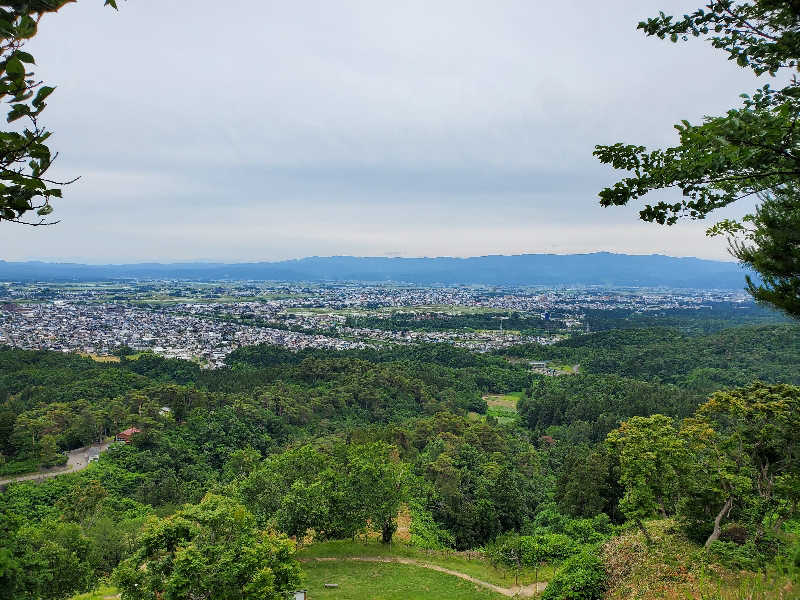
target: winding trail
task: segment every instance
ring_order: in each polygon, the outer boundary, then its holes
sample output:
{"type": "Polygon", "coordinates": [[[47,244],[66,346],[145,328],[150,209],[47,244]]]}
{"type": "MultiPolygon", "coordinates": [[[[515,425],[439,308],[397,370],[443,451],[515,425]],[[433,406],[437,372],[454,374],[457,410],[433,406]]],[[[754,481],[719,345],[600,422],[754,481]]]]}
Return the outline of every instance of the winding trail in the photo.
{"type": "Polygon", "coordinates": [[[58,476],[79,471],[85,469],[88,465],[88,450],[93,447],[98,448],[100,452],[104,452],[110,446],[110,442],[103,442],[103,443],[76,449],[69,452],[66,465],[62,467],[57,467],[50,469],[8,478],[0,479],[0,488],[12,483],[23,481],[36,481],[58,476]]]}
{"type": "Polygon", "coordinates": [[[372,557],[362,556],[360,557],[326,557],[307,559],[301,559],[301,562],[309,562],[313,561],[322,562],[354,561],[365,562],[394,563],[412,565],[444,573],[460,578],[508,597],[531,597],[544,590],[548,582],[538,582],[525,586],[514,586],[506,588],[478,579],[467,574],[456,571],[437,565],[413,559],[400,557],[372,557]]]}

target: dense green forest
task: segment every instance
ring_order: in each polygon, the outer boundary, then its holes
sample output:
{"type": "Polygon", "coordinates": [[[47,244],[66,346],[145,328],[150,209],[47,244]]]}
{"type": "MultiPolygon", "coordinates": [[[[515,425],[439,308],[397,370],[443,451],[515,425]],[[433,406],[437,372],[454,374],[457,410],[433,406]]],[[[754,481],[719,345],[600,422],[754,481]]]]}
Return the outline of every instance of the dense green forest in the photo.
{"type": "MultiPolygon", "coordinates": [[[[752,303],[745,304],[734,302],[709,302],[697,308],[675,308],[650,311],[628,308],[613,308],[610,302],[604,307],[579,309],[580,318],[590,332],[617,329],[645,328],[656,326],[673,328],[689,334],[705,334],[740,325],[762,325],[788,323],[789,319],[774,311],[752,303]]],[[[575,318],[575,313],[562,310],[549,310],[541,314],[525,314],[518,312],[489,311],[477,313],[461,313],[409,312],[399,311],[387,316],[347,316],[346,326],[394,331],[414,330],[425,331],[480,330],[496,330],[519,331],[526,334],[536,334],[557,332],[564,329],[564,319],[575,318]]]]}
{"type": "MultiPolygon", "coordinates": [[[[800,500],[797,423],[800,389],[783,384],[800,384],[800,348],[795,325],[734,327],[703,336],[666,328],[624,329],[577,336],[551,346],[523,346],[481,355],[447,345],[396,346],[375,350],[293,352],[274,346],[245,347],[230,354],[225,369],[203,370],[193,363],[146,354],[116,363],[101,363],[72,354],[0,349],[0,468],[6,476],[64,462],[64,451],[97,442],[132,426],[140,430],[129,444],[114,445],[86,470],[36,483],[11,483],[0,496],[0,598],[63,598],[111,576],[127,598],[142,598],[132,591],[178,585],[189,567],[173,556],[174,542],[158,550],[171,535],[193,550],[198,565],[224,551],[236,556],[264,530],[273,532],[257,546],[288,588],[298,583],[299,567],[285,538],[344,539],[372,531],[391,541],[401,509],[411,513],[411,543],[427,549],[481,550],[499,563],[560,564],[566,582],[577,571],[591,575],[601,544],[627,523],[650,535],[646,520],[657,515],[673,516],[691,539],[710,542],[709,553],[736,568],[758,569],[792,552],[795,503],[800,500]],[[518,417],[503,425],[487,413],[486,395],[519,392],[518,417]],[[531,371],[527,358],[579,364],[581,373],[549,377],[531,371]],[[224,549],[207,543],[217,527],[236,527],[236,543],[224,549]],[[163,569],[140,570],[157,560],[163,569]],[[217,520],[240,513],[234,524],[217,520]],[[733,460],[732,447],[746,449],[733,460]]],[[[246,568],[229,575],[238,582],[250,577],[246,568]]],[[[275,578],[252,589],[279,589],[275,578]]]]}
{"type": "Polygon", "coordinates": [[[692,336],[670,328],[654,328],[605,331],[571,338],[550,346],[532,345],[506,348],[500,354],[536,360],[548,360],[581,365],[582,372],[597,374],[611,374],[653,382],[673,384],[705,394],[723,386],[744,385],[755,379],[800,384],[800,373],[797,368],[800,358],[800,342],[796,324],[736,327],[705,335],[692,336]]]}

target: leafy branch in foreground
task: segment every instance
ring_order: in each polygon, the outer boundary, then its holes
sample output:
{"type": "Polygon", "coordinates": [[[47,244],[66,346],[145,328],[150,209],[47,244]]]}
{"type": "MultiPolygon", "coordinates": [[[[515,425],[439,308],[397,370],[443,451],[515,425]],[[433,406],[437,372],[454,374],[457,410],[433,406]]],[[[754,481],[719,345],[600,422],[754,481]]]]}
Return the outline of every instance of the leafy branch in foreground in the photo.
{"type": "Polygon", "coordinates": [[[683,197],[674,202],[661,201],[644,207],[640,212],[641,220],[671,225],[684,216],[701,220],[714,210],[731,204],[747,196],[780,191],[789,183],[800,183],[800,128],[796,125],[800,110],[800,86],[794,83],[779,92],[766,85],[751,96],[743,95],[744,101],[741,108],[731,109],[724,117],[707,118],[702,125],[691,125],[687,120],[675,126],[679,134],[680,145],[664,149],[648,150],[643,146],[616,144],[609,146],[597,146],[594,154],[600,161],[617,169],[633,171],[633,176],[625,178],[600,192],[600,203],[603,207],[624,205],[657,189],[679,188],[683,197]]]}
{"type": "MultiPolygon", "coordinates": [[[[780,210],[796,210],[798,200],[796,190],[800,189],[800,83],[795,75],[782,89],[775,89],[766,84],[751,95],[743,94],[741,106],[731,109],[724,116],[706,117],[699,126],[683,121],[676,126],[680,144],[664,149],[649,150],[643,146],[620,143],[596,146],[594,155],[603,163],[632,174],[598,193],[603,207],[625,205],[655,190],[679,189],[682,194],[677,200],[647,204],[640,210],[640,219],[670,226],[682,218],[703,219],[713,211],[750,196],[768,199],[781,197],[759,216],[749,215],[745,220],[754,221],[780,210]]],[[[713,47],[723,50],[742,67],[751,69],[757,76],[766,73],[773,76],[782,70],[797,71],[800,67],[800,3],[795,0],[761,0],[750,2],[719,0],[677,20],[662,13],[638,24],[646,34],[675,42],[693,37],[706,37],[713,47]]],[[[757,299],[775,306],[796,317],[800,316],[800,300],[785,277],[800,279],[798,248],[782,236],[769,236],[771,249],[759,246],[767,240],[761,233],[737,240],[746,230],[742,223],[726,221],[708,231],[709,235],[729,234],[732,254],[763,275],[766,286],[758,286],[748,279],[748,288],[757,299]],[[776,252],[794,256],[776,269],[776,261],[765,261],[765,253],[776,257],[776,252]]]]}
{"type": "MultiPolygon", "coordinates": [[[[31,68],[35,63],[34,57],[22,49],[27,41],[36,35],[41,17],[47,12],[55,12],[73,0],[44,0],[18,1],[0,1],[0,101],[4,100],[10,104],[6,122],[19,124],[18,129],[0,132],[0,220],[37,226],[54,223],[46,218],[53,210],[51,199],[62,197],[61,186],[71,183],[55,181],[46,176],[56,157],[46,143],[51,134],[38,120],[47,105],[46,101],[55,89],[36,80],[31,68]],[[28,212],[34,212],[37,218],[26,221],[28,212]]],[[[117,0],[105,0],[105,5],[117,8],[117,0]]]]}

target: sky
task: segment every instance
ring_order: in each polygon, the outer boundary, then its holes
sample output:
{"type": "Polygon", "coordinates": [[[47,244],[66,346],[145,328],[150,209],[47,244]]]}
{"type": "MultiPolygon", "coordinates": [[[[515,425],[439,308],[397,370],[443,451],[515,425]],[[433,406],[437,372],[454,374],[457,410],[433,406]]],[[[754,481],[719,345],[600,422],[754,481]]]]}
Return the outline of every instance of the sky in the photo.
{"type": "MultiPolygon", "coordinates": [[[[763,82],[699,39],[678,45],[645,36],[635,28],[638,21],[658,13],[683,14],[703,4],[700,0],[563,0],[557,3],[526,0],[285,1],[137,0],[121,1],[119,13],[102,6],[102,0],[82,0],[44,18],[28,47],[37,60],[37,76],[56,89],[43,116],[59,158],[51,174],[63,178],[80,177],[55,205],[58,225],[34,228],[2,224],[0,259],[76,261],[89,263],[207,260],[236,262],[336,255],[377,256],[476,256],[489,254],[615,252],[729,259],[724,240],[706,238],[704,231],[713,221],[685,222],[669,228],[638,221],[639,205],[603,209],[596,194],[621,176],[592,157],[593,146],[621,141],[652,146],[676,144],[674,123],[723,113],[763,82]]],[[[742,215],[751,207],[742,202],[718,217],[742,215]]]]}

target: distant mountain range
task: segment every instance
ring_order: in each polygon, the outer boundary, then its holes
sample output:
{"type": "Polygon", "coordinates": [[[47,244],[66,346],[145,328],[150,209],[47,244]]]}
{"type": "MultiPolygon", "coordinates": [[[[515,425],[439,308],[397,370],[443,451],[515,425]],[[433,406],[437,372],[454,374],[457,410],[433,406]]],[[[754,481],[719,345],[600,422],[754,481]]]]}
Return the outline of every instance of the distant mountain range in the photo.
{"type": "Polygon", "coordinates": [[[233,263],[145,263],[114,265],[86,265],[74,263],[20,262],[0,261],[0,281],[87,281],[129,279],[241,280],[331,282],[339,281],[396,282],[423,284],[554,285],[589,285],[729,289],[742,289],[745,271],[735,263],[693,258],[677,258],[657,254],[647,255],[612,254],[605,251],[591,254],[523,254],[512,256],[479,256],[471,258],[399,258],[339,256],[306,258],[276,262],[233,263]]]}
{"type": "Polygon", "coordinates": [[[0,281],[82,281],[140,279],[237,280],[331,282],[351,281],[372,282],[399,282],[420,284],[553,285],[592,285],[724,289],[742,289],[745,272],[737,263],[690,258],[678,258],[661,255],[630,255],[601,252],[586,254],[559,255],[551,254],[499,255],[464,258],[403,258],[338,256],[334,257],[314,257],[276,262],[225,263],[146,263],[111,265],[89,265],[73,263],[21,262],[0,261],[0,281]]]}

